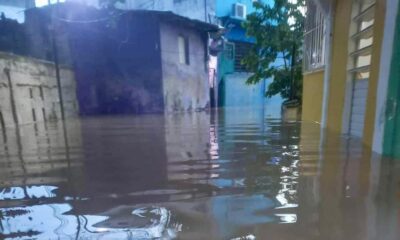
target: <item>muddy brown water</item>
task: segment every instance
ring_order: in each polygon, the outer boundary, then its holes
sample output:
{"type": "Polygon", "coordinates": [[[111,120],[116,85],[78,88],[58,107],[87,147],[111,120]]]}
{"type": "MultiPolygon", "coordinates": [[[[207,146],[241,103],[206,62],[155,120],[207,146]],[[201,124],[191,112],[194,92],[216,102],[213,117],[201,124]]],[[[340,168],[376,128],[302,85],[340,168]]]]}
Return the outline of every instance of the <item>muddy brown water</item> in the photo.
{"type": "Polygon", "coordinates": [[[0,238],[11,239],[216,239],[339,240],[400,239],[400,170],[399,161],[380,157],[367,150],[356,140],[330,133],[320,134],[318,123],[284,122],[279,119],[268,119],[261,110],[249,109],[225,109],[215,113],[202,113],[166,115],[123,116],[70,119],[65,123],[41,123],[8,129],[0,134],[0,238]]]}

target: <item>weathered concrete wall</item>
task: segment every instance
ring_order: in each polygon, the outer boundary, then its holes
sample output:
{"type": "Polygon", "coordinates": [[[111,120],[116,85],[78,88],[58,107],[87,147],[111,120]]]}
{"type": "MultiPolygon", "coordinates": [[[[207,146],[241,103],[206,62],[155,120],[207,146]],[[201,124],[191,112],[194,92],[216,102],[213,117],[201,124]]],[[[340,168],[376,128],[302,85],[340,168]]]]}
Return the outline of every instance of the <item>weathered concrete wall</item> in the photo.
{"type": "Polygon", "coordinates": [[[163,77],[164,112],[181,111],[193,111],[208,108],[210,99],[209,94],[209,85],[207,65],[205,39],[202,38],[200,33],[190,29],[165,23],[160,23],[161,50],[162,72],[163,77]],[[189,39],[189,64],[179,63],[178,40],[179,35],[189,39]]]}
{"type": "MultiPolygon", "coordinates": [[[[122,43],[120,42],[110,41],[107,47],[109,52],[105,55],[109,58],[107,63],[104,67],[106,76],[104,79],[105,85],[100,87],[99,97],[104,99],[100,104],[107,106],[113,110],[104,113],[151,113],[163,111],[163,101],[162,78],[160,47],[160,40],[159,21],[153,14],[139,13],[136,14],[132,12],[120,18],[115,32],[108,32],[118,39],[127,39],[122,43]]],[[[94,80],[95,84],[99,84],[96,80],[94,80]]]]}
{"type": "MultiPolygon", "coordinates": [[[[0,115],[5,126],[15,126],[15,123],[22,124],[32,123],[36,121],[46,121],[60,118],[60,105],[54,66],[52,63],[0,52],[0,115]],[[15,109],[16,119],[13,116],[13,108],[15,109]]],[[[66,68],[60,68],[62,90],[63,90],[65,113],[66,117],[72,117],[77,115],[79,111],[76,99],[76,85],[73,71],[66,68]]]]}

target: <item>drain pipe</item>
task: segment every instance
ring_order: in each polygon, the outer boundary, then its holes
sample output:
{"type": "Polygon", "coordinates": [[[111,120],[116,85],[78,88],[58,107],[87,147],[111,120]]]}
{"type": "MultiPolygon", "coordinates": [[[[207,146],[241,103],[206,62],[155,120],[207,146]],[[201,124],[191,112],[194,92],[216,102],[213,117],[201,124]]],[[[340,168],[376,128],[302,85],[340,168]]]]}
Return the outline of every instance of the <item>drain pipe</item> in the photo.
{"type": "Polygon", "coordinates": [[[207,23],[208,22],[207,15],[207,0],[204,0],[204,12],[205,22],[207,23]]]}
{"type": "Polygon", "coordinates": [[[323,95],[322,112],[321,121],[321,133],[327,126],[327,116],[328,112],[329,94],[329,87],[331,75],[332,49],[332,39],[333,39],[332,35],[334,23],[334,9],[336,4],[336,0],[332,0],[330,4],[329,9],[328,16],[326,24],[326,36],[327,36],[325,44],[326,55],[325,56],[325,67],[324,76],[323,95]]]}

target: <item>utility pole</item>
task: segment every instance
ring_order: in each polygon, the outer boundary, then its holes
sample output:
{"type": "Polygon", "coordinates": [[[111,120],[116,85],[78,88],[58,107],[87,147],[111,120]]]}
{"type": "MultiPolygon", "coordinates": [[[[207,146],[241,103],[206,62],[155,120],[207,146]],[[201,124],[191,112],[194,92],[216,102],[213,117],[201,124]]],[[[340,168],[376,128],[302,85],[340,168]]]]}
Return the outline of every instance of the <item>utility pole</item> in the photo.
{"type": "MultiPolygon", "coordinates": [[[[61,117],[62,121],[66,120],[65,119],[65,114],[63,100],[62,85],[61,87],[60,71],[59,64],[58,51],[55,33],[55,22],[54,24],[55,15],[58,15],[59,11],[58,12],[59,6],[59,0],[57,0],[57,4],[56,4],[54,12],[51,9],[52,13],[52,16],[51,27],[50,31],[52,40],[53,59],[55,67],[57,84],[60,105],[61,117]]],[[[49,5],[51,4],[50,0],[48,0],[49,5]]]]}

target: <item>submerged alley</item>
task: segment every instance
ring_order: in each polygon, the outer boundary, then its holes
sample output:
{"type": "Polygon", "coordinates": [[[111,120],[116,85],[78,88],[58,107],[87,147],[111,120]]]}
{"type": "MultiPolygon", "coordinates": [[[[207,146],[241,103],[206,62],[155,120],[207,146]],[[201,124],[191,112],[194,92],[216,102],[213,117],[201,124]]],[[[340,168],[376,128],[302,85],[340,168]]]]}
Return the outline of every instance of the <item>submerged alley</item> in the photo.
{"type": "Polygon", "coordinates": [[[111,240],[115,239],[144,240],[150,239],[231,240],[400,240],[400,17],[399,0],[67,0],[0,0],[0,239],[19,240],[42,239],[111,240]]]}
{"type": "Polygon", "coordinates": [[[294,239],[352,239],[356,240],[373,239],[383,239],[394,240],[399,238],[399,182],[400,166],[398,161],[377,156],[361,146],[360,142],[334,135],[322,136],[317,125],[298,122],[283,122],[279,119],[266,119],[261,109],[231,109],[213,113],[86,118],[69,121],[64,130],[61,123],[29,125],[6,131],[1,138],[0,161],[1,166],[0,183],[0,227],[3,237],[10,239],[30,238],[43,239],[294,239]]]}

